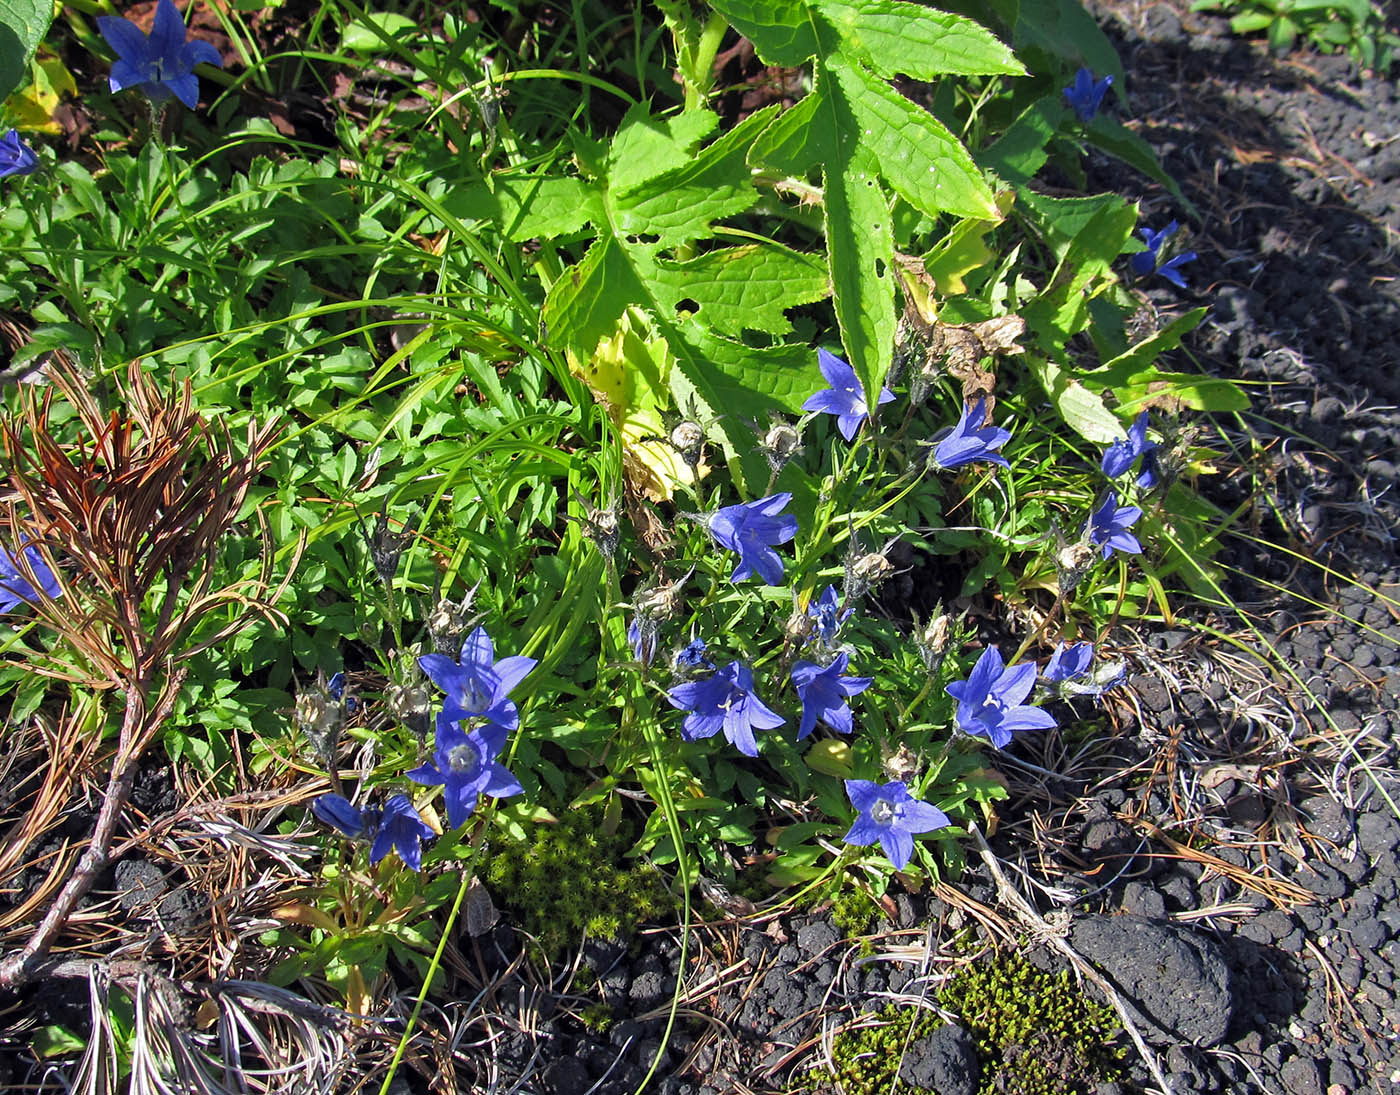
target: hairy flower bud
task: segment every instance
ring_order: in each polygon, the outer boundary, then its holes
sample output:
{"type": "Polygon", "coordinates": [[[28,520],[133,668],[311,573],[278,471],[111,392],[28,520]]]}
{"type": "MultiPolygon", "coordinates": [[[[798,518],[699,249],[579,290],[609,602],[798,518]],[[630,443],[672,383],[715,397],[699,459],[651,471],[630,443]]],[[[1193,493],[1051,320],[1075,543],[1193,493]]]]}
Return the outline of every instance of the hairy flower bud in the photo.
{"type": "Polygon", "coordinates": [[[386,586],[393,582],[404,547],[409,535],[407,531],[395,532],[391,526],[385,513],[377,518],[370,540],[370,548],[372,564],[378,577],[386,586]]]}
{"type": "Polygon", "coordinates": [[[775,421],[760,442],[760,448],[768,463],[771,471],[775,473],[781,470],[801,447],[801,438],[796,428],[782,421],[775,421]]]}
{"type": "Polygon", "coordinates": [[[385,698],[391,714],[421,738],[426,735],[429,727],[429,715],[431,700],[428,690],[424,683],[419,681],[409,685],[392,685],[385,691],[385,698]]]}
{"type": "Polygon", "coordinates": [[[335,752],[344,718],[344,705],[328,696],[321,687],[316,687],[300,692],[295,701],[294,718],[299,728],[328,768],[333,765],[335,752]]]}
{"type": "Polygon", "coordinates": [[[681,456],[685,463],[693,469],[698,465],[704,441],[704,433],[699,424],[690,420],[684,420],[672,429],[669,436],[669,443],[681,456]]]}
{"type": "Polygon", "coordinates": [[[915,782],[920,766],[918,756],[902,743],[895,751],[884,758],[883,766],[888,780],[896,780],[908,784],[915,782]]]}
{"type": "Polygon", "coordinates": [[[1097,554],[1093,545],[1086,540],[1081,540],[1063,545],[1058,551],[1055,557],[1058,587],[1062,595],[1067,595],[1073,591],[1093,564],[1097,554]]]}

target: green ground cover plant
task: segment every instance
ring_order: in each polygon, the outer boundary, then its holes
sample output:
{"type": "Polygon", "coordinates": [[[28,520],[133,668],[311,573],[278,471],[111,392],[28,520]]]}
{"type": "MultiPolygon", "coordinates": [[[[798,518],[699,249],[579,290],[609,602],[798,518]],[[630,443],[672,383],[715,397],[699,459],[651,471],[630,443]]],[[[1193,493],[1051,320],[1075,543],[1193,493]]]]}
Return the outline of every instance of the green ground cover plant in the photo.
{"type": "MultiPolygon", "coordinates": [[[[499,2],[478,22],[331,2],[274,51],[239,4],[221,16],[226,50],[196,47],[171,0],[144,30],[103,5],[69,5],[47,30],[24,24],[12,121],[80,57],[112,69],[108,86],[83,89],[94,127],[72,150],[33,130],[12,132],[0,163],[0,309],[23,320],[9,368],[41,383],[8,392],[3,694],[9,727],[41,714],[107,746],[110,796],[86,866],[60,882],[74,903],[95,881],[132,778],[157,749],[216,796],[250,785],[286,790],[277,835],[316,850],[315,878],[287,884],[280,928],[260,936],[271,983],[328,986],[357,1012],[372,1012],[409,970],[420,1005],[442,978],[442,956],[477,882],[518,901],[567,853],[616,873],[617,887],[689,922],[696,886],[742,887],[773,903],[851,888],[870,898],[959,869],[965,824],[992,816],[1006,789],[994,768],[1010,738],[1086,717],[1122,669],[1096,645],[1115,621],[1169,616],[1173,592],[1216,589],[1212,556],[1224,516],[1192,489],[1210,464],[1193,419],[1246,405],[1238,387],[1166,364],[1201,308],[1144,331],[1135,286],[1151,277],[1181,284],[1187,251],[1122,197],[1056,195],[1035,182],[1046,169],[1074,179],[1089,144],[1168,184],[1139,138],[1100,109],[1118,60],[1082,10],[991,5],[982,21],[896,0],[567,5],[545,20],[499,2]],[[764,64],[797,73],[802,95],[732,109],[714,60],[738,34],[764,64]],[[324,87],[335,117],[314,140],[260,106],[303,84],[324,87]],[[77,505],[115,519],[108,546],[141,580],[115,584],[74,534],[77,505]],[[134,427],[169,485],[129,513],[124,441],[134,427]],[[130,680],[92,649],[93,627],[146,659],[130,680]],[[219,477],[217,521],[175,503],[219,477]],[[1058,19],[1088,27],[1076,56],[1056,52],[1058,19]],[[202,627],[148,651],[175,621],[202,627]]],[[[64,924],[58,915],[0,973],[9,986],[32,979],[64,924]]],[[[602,898],[591,916],[554,925],[606,935],[632,926],[602,898]]]]}

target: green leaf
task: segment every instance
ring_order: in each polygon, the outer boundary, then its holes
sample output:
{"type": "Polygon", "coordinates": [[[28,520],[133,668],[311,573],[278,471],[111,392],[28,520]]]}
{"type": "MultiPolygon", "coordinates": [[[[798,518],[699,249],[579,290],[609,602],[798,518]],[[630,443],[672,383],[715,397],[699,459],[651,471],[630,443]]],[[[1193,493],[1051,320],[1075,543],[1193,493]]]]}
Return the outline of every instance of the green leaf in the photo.
{"type": "MultiPolygon", "coordinates": [[[[1079,0],[1038,0],[1021,5],[1012,43],[1019,53],[1024,49],[1040,51],[1060,61],[1071,70],[1085,65],[1099,77],[1111,74],[1115,79],[1115,92],[1121,94],[1125,84],[1124,72],[1116,50],[1093,17],[1079,0]]],[[[1039,71],[1032,61],[1031,69],[1039,71]]]]}
{"type": "Polygon", "coordinates": [[[718,126],[717,114],[707,110],[692,110],[669,116],[652,116],[646,103],[640,101],[629,109],[609,149],[606,162],[606,174],[610,185],[618,189],[630,188],[689,163],[692,148],[718,126]]]}
{"type": "Polygon", "coordinates": [[[1128,129],[1115,119],[1104,114],[1097,114],[1086,130],[1090,143],[1156,181],[1166,188],[1195,219],[1201,219],[1198,210],[1185,196],[1176,182],[1163,169],[1150,145],[1136,133],[1128,129]]]}
{"type": "Polygon", "coordinates": [[[901,0],[814,0],[817,8],[850,52],[883,77],[902,75],[929,82],[947,74],[994,74],[1025,75],[1025,71],[1010,50],[981,25],[969,19],[901,0]]]}
{"type": "Polygon", "coordinates": [[[893,354],[894,322],[894,244],[888,201],[879,180],[880,167],[870,147],[854,138],[856,123],[843,96],[834,93],[825,97],[826,110],[819,123],[844,136],[834,160],[827,163],[825,174],[825,224],[836,314],[848,360],[867,393],[879,391],[893,354]]]}
{"type": "Polygon", "coordinates": [[[54,15],[55,6],[51,0],[6,0],[0,7],[0,98],[5,97],[25,81],[30,62],[47,31],[54,15]]]}
{"type": "Polygon", "coordinates": [[[626,307],[631,303],[644,301],[647,294],[621,244],[611,235],[600,235],[579,263],[563,272],[551,288],[542,312],[548,343],[573,348],[580,358],[586,359],[592,355],[601,339],[612,334],[626,307]]]}
{"type": "Polygon", "coordinates": [[[651,282],[664,293],[662,300],[674,306],[687,298],[696,305],[696,319],[720,333],[737,336],[746,329],[782,335],[792,330],[783,310],[824,298],[831,290],[825,262],[821,258],[771,244],[752,244],[708,252],[694,259],[678,262],[659,258],[651,282]]]}
{"type": "Polygon", "coordinates": [[[1085,375],[1085,379],[1097,387],[1116,387],[1150,366],[1163,353],[1176,348],[1184,336],[1197,327],[1207,311],[1203,306],[1182,315],[1161,330],[1085,375]]]}
{"type": "Polygon", "coordinates": [[[1031,104],[996,141],[975,157],[980,167],[1011,183],[1023,184],[1033,178],[1048,159],[1047,146],[1053,138],[1067,112],[1059,96],[1047,96],[1031,104]]]}
{"type": "Polygon", "coordinates": [[[392,12],[365,12],[344,28],[341,40],[341,48],[344,52],[367,54],[381,53],[386,47],[385,39],[405,38],[417,28],[417,23],[407,16],[392,12]]]}
{"type": "Polygon", "coordinates": [[[1018,206],[1028,211],[1058,261],[1063,260],[1071,244],[1093,220],[1107,209],[1130,209],[1130,204],[1118,195],[1103,194],[1084,197],[1056,198],[1026,189],[1018,189],[1017,196],[1018,206]]]}
{"type": "Polygon", "coordinates": [[[30,1047],[36,1057],[41,1060],[55,1057],[76,1055],[87,1049],[87,1040],[58,1025],[46,1025],[35,1029],[30,1041],[30,1047]]]}
{"type": "Polygon", "coordinates": [[[824,87],[820,85],[793,107],[779,115],[755,141],[749,152],[749,162],[755,168],[766,167],[795,176],[805,176],[813,167],[830,161],[836,154],[836,134],[816,124],[816,118],[826,112],[824,87]]]}
{"type": "Polygon", "coordinates": [[[875,157],[879,171],[895,191],[920,210],[934,217],[944,212],[990,220],[1000,219],[991,193],[968,152],[934,117],[861,68],[850,66],[838,58],[830,58],[825,64],[859,129],[841,131],[855,139],[875,157]]]}
{"type": "Polygon", "coordinates": [[[1087,440],[1096,444],[1108,444],[1124,436],[1125,432],[1117,416],[1108,409],[1100,395],[1088,389],[1056,364],[1038,355],[1027,355],[1025,360],[1032,374],[1036,376],[1053,404],[1070,427],[1087,440]]]}
{"type": "Polygon", "coordinates": [[[1118,389],[1120,405],[1125,411],[1135,411],[1148,402],[1165,398],[1178,400],[1187,406],[1202,412],[1235,412],[1247,409],[1250,404],[1247,394],[1230,380],[1176,372],[1163,372],[1153,369],[1130,379],[1130,383],[1118,389]]]}
{"type": "Polygon", "coordinates": [[[822,51],[818,37],[818,28],[808,4],[801,0],[711,0],[711,6],[752,43],[760,59],[767,65],[793,67],[799,66],[822,51]]]}

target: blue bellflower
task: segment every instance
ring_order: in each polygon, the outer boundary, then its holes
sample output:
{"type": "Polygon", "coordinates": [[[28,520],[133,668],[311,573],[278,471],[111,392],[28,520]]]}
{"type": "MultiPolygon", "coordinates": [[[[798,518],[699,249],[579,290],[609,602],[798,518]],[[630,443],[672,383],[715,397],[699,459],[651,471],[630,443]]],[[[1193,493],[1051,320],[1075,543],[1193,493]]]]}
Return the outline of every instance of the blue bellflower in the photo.
{"type": "Polygon", "coordinates": [[[113,64],[109,80],[111,91],[116,92],[132,86],[140,87],[154,102],[163,101],[173,95],[192,110],[197,106],[199,94],[198,80],[193,71],[194,65],[203,62],[221,68],[222,62],[218,52],[210,43],[198,40],[188,41],[185,23],[172,0],[159,0],[150,34],[145,34],[130,20],[113,16],[100,16],[97,21],[100,32],[119,57],[113,64]]]}
{"type": "Polygon", "coordinates": [[[694,638],[686,646],[675,652],[672,661],[673,670],[681,674],[687,674],[703,668],[715,669],[714,663],[705,656],[707,644],[702,638],[694,638]]]}
{"type": "Polygon", "coordinates": [[[1058,643],[1041,675],[1043,681],[1054,684],[1061,683],[1085,676],[1088,672],[1093,659],[1094,647],[1091,642],[1084,641],[1071,644],[1058,643]]]}
{"type": "Polygon", "coordinates": [[[815,634],[822,644],[829,647],[834,646],[839,629],[855,610],[849,608],[843,613],[839,611],[839,594],[834,585],[829,584],[820,596],[810,601],[806,610],[807,614],[814,622],[815,634]]]}
{"type": "Polygon", "coordinates": [[[38,582],[38,589],[26,576],[20,559],[6,547],[0,545],[0,613],[11,612],[22,603],[38,606],[41,602],[40,590],[50,598],[58,597],[60,589],[57,577],[45,562],[42,554],[35,545],[31,544],[22,549],[20,555],[32,575],[38,582]]]}
{"type": "MultiPolygon", "coordinates": [[[[853,439],[862,422],[868,417],[868,406],[863,388],[853,369],[847,362],[823,349],[818,349],[818,360],[820,371],[830,386],[808,398],[801,408],[805,411],[826,413],[836,415],[838,428],[844,439],[849,442],[853,439]]],[[[895,399],[895,394],[882,386],[877,405],[883,405],[895,399]]]]}
{"type": "Polygon", "coordinates": [[[649,617],[637,613],[628,625],[627,638],[636,660],[645,666],[649,666],[654,659],[659,639],[659,624],[649,617]]]}
{"type": "Polygon", "coordinates": [[[469,716],[465,712],[446,709],[438,714],[435,747],[436,765],[424,764],[406,773],[407,777],[417,783],[431,786],[442,785],[449,823],[455,830],[465,824],[473,812],[480,794],[501,798],[520,794],[524,790],[514,775],[496,760],[510,733],[504,726],[489,722],[468,732],[461,730],[461,720],[469,716]]]}
{"type": "Polygon", "coordinates": [[[370,863],[375,866],[392,850],[396,850],[400,858],[411,870],[418,871],[421,867],[421,841],[435,837],[434,831],[424,823],[406,795],[401,794],[393,796],[382,811],[373,809],[360,810],[339,794],[323,794],[313,801],[311,811],[322,822],[352,839],[371,840],[370,863]]]}
{"type": "Polygon", "coordinates": [[[39,163],[37,155],[21,138],[17,130],[11,128],[0,140],[0,178],[14,176],[31,174],[38,169],[39,163]]]}
{"type": "Polygon", "coordinates": [[[791,678],[802,704],[802,713],[797,738],[801,740],[808,737],[819,720],[838,733],[849,734],[853,731],[852,713],[846,699],[867,690],[873,679],[843,676],[850,657],[844,650],[826,668],[805,660],[797,661],[791,672],[791,678]]]}
{"type": "Polygon", "coordinates": [[[370,851],[370,863],[375,866],[392,850],[396,851],[403,863],[415,872],[421,869],[421,841],[435,837],[434,830],[424,823],[406,795],[398,794],[388,800],[380,816],[370,851]]]}
{"type": "Polygon", "coordinates": [[[1116,492],[1109,491],[1101,505],[1092,512],[1086,527],[1090,542],[1102,549],[1102,558],[1106,560],[1116,551],[1132,554],[1141,553],[1141,545],[1137,537],[1128,529],[1142,516],[1141,508],[1134,506],[1119,506],[1116,492]]]}
{"type": "Polygon", "coordinates": [[[1057,724],[1051,715],[1038,707],[1023,703],[1034,687],[1037,676],[1036,665],[1029,663],[1007,667],[996,646],[989,646],[983,652],[967,680],[952,682],[946,686],[946,692],[957,701],[956,722],[967,734],[986,737],[998,750],[1009,744],[1015,731],[1053,728],[1057,724]]]}
{"type": "Polygon", "coordinates": [[[1086,67],[1081,67],[1077,72],[1074,82],[1062,91],[1069,106],[1074,109],[1081,122],[1087,125],[1097,113],[1108,90],[1114,82],[1113,76],[1109,75],[1096,82],[1092,71],[1086,67]]]}
{"type": "Polygon", "coordinates": [[[668,702],[677,709],[690,712],[684,721],[682,735],[686,741],[712,737],[722,729],[727,740],[743,754],[756,758],[758,750],[754,731],[777,728],[785,723],[784,718],[771,710],[756,696],[752,672],[736,660],[706,678],[681,684],[667,692],[668,702]]]}
{"type": "Polygon", "coordinates": [[[417,662],[432,682],[446,694],[449,707],[459,713],[453,717],[479,716],[510,730],[518,726],[518,709],[507,695],[537,664],[536,659],[520,656],[507,657],[495,662],[493,643],[483,627],[478,626],[463,642],[459,662],[455,662],[445,655],[433,654],[420,656],[417,662]]]}
{"type": "Polygon", "coordinates": [[[1175,256],[1164,263],[1159,263],[1159,253],[1163,242],[1178,230],[1179,222],[1173,219],[1167,227],[1157,233],[1146,227],[1138,231],[1146,245],[1146,250],[1129,255],[1130,270],[1141,279],[1157,273],[1179,288],[1186,288],[1186,283],[1179,271],[1179,267],[1197,258],[1195,251],[1188,251],[1175,256]]]}
{"type": "Polygon", "coordinates": [[[882,849],[896,870],[903,870],[913,853],[913,836],[950,825],[950,820],[944,812],[926,802],[913,798],[904,782],[896,780],[880,785],[870,781],[849,779],[844,781],[848,797],[860,814],[843,839],[845,843],[856,846],[867,846],[878,841],[882,849]]]}
{"type": "Polygon", "coordinates": [[[798,528],[797,518],[781,513],[792,497],[791,492],[782,492],[756,501],[721,508],[709,518],[709,532],[721,546],[740,555],[740,561],[731,575],[731,582],[737,583],[756,573],[769,585],[780,584],[784,565],[772,546],[793,540],[798,528]]]}
{"type": "Polygon", "coordinates": [[[1110,478],[1116,478],[1128,472],[1141,458],[1143,467],[1136,481],[1141,488],[1148,489],[1157,483],[1159,476],[1156,453],[1159,446],[1147,438],[1148,412],[1143,410],[1128,431],[1127,437],[1113,442],[1104,452],[1101,463],[1101,470],[1110,478]]]}
{"type": "Polygon", "coordinates": [[[976,461],[988,461],[1009,469],[1009,461],[996,452],[1011,436],[1010,431],[993,425],[983,425],[986,418],[986,399],[982,396],[974,406],[965,402],[962,414],[956,426],[939,441],[935,449],[934,459],[940,468],[950,469],[976,461]]]}

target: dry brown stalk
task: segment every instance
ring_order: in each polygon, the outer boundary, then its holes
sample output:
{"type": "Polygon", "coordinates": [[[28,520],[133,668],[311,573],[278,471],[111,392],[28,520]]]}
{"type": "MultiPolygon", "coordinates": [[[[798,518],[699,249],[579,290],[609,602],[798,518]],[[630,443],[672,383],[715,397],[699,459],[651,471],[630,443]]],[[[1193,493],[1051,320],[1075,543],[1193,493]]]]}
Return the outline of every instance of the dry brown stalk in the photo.
{"type": "Polygon", "coordinates": [[[0,960],[0,986],[12,987],[28,981],[104,865],[143,753],[171,714],[191,656],[247,627],[256,615],[279,620],[274,605],[291,574],[273,589],[271,552],[266,545],[259,580],[215,588],[221,539],[232,530],[277,429],[250,423],[240,452],[227,430],[204,420],[194,409],[189,382],[163,393],[134,362],[117,389],[123,410],[104,410],[78,375],[58,368],[47,391],[24,390],[18,412],[0,417],[0,441],[10,488],[0,516],[0,528],[10,544],[34,544],[59,581],[54,596],[40,591],[32,605],[36,618],[60,638],[54,652],[70,651],[79,657],[34,659],[32,668],[91,691],[121,692],[125,707],[108,778],[89,843],[25,945],[0,960]],[[52,414],[56,397],[67,403],[77,418],[71,426],[52,414]],[[215,613],[233,607],[221,627],[215,613]]]}

